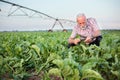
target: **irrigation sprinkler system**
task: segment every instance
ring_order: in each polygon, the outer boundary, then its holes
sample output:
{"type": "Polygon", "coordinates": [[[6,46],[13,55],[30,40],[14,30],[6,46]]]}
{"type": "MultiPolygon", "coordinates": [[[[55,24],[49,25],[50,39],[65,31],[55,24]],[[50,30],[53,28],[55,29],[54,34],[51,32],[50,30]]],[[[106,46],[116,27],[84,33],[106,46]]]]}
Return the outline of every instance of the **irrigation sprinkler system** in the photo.
{"type": "MultiPolygon", "coordinates": [[[[50,19],[53,19],[55,21],[53,25],[52,24],[52,28],[47,31],[53,31],[53,29],[57,23],[62,27],[63,31],[67,31],[68,30],[64,29],[63,23],[68,23],[69,24],[73,23],[73,24],[77,22],[71,20],[65,19],[59,19],[54,17],[42,12],[29,8],[18,4],[7,1],[3,0],[0,0],[0,2],[6,3],[11,5],[11,7],[9,11],[8,16],[12,16],[16,14],[14,13],[18,11],[18,10],[22,12],[24,14],[22,15],[15,15],[18,16],[24,16],[33,17],[34,15],[35,14],[39,14],[50,19]],[[35,13],[33,14],[31,15],[27,13],[28,12],[24,10],[29,10],[30,11],[35,13]],[[12,11],[13,6],[14,7],[16,7],[16,9],[12,11]]],[[[0,9],[0,13],[2,10],[3,9],[0,9]]]]}

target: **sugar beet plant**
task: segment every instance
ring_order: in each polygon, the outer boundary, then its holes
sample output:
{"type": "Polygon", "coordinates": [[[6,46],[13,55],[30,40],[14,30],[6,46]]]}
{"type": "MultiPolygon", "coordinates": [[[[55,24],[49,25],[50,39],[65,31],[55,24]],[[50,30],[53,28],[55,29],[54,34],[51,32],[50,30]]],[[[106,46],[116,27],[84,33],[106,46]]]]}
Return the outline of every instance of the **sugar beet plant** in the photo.
{"type": "Polygon", "coordinates": [[[26,80],[36,79],[37,80],[120,80],[120,32],[118,31],[104,31],[102,32],[103,36],[103,39],[101,43],[100,47],[98,47],[94,45],[89,46],[84,44],[83,42],[77,46],[71,47],[72,48],[67,48],[67,44],[68,36],[69,38],[71,32],[0,32],[0,78],[4,80],[5,79],[26,80]]]}

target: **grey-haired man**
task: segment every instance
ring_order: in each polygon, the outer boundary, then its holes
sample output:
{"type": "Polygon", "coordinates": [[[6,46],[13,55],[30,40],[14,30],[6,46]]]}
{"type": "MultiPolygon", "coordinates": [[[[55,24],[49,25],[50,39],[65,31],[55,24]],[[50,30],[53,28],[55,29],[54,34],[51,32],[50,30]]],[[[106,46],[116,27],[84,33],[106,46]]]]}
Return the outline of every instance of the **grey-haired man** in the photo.
{"type": "Polygon", "coordinates": [[[76,20],[77,20],[77,24],[73,29],[72,33],[68,40],[69,45],[68,46],[68,47],[76,45],[82,41],[83,41],[87,44],[92,45],[90,44],[94,44],[98,46],[100,45],[100,42],[102,38],[100,29],[98,27],[96,20],[93,18],[85,18],[87,17],[83,14],[78,14],[76,20]],[[75,37],[78,35],[80,36],[80,39],[75,37]]]}

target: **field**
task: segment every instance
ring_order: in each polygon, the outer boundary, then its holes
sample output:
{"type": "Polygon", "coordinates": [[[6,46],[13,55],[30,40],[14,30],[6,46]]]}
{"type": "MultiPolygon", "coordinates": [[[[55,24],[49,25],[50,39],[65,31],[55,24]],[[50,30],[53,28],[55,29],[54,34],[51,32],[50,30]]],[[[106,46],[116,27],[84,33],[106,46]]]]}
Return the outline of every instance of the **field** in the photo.
{"type": "Polygon", "coordinates": [[[88,46],[83,43],[77,46],[69,48],[67,48],[67,41],[71,33],[72,32],[59,32],[61,31],[55,32],[0,32],[0,79],[3,80],[54,80],[120,80],[120,32],[119,30],[117,31],[102,31],[103,39],[102,39],[100,47],[98,47],[94,45],[88,46]]]}

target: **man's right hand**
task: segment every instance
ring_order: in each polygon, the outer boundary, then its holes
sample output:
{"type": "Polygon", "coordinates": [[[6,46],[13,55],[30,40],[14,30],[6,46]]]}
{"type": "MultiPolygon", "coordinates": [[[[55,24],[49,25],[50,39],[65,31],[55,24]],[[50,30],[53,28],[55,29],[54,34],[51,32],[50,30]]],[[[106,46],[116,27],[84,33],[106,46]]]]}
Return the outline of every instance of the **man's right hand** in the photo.
{"type": "Polygon", "coordinates": [[[80,41],[81,40],[77,38],[75,39],[74,40],[74,44],[78,44],[80,41]]]}
{"type": "Polygon", "coordinates": [[[79,38],[73,39],[75,38],[69,38],[68,42],[70,43],[68,44],[75,44],[75,45],[79,43],[80,41],[80,39],[79,38]]]}

